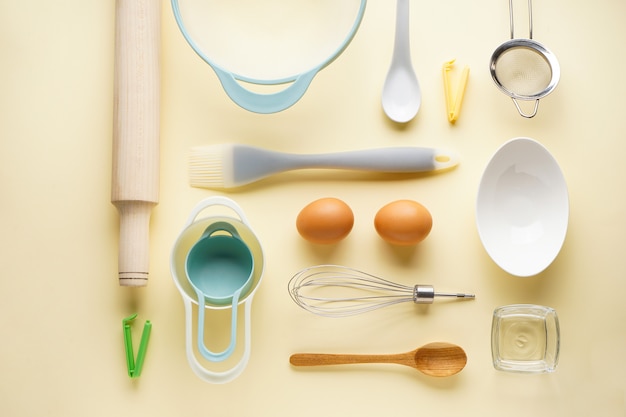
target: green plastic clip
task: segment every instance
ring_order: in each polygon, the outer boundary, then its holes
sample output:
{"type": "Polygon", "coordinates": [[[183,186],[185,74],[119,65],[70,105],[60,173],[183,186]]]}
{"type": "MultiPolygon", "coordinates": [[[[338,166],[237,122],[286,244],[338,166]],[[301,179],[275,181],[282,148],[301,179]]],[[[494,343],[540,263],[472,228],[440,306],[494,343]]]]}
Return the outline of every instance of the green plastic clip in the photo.
{"type": "Polygon", "coordinates": [[[137,314],[132,315],[123,319],[123,327],[125,348],[128,373],[129,377],[134,378],[139,377],[141,373],[144,361],[152,326],[151,322],[148,319],[145,323],[143,330],[139,347],[137,354],[136,361],[135,359],[130,324],[137,316],[137,314]]]}

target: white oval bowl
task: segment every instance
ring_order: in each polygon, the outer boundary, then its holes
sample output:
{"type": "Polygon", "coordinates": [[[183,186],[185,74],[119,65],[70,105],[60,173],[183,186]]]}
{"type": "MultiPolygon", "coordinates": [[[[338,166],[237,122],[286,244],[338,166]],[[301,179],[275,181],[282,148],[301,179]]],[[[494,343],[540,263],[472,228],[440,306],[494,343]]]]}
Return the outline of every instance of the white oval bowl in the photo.
{"type": "Polygon", "coordinates": [[[545,147],[533,139],[521,137],[508,141],[497,150],[486,167],[480,182],[476,205],[476,221],[480,239],[487,252],[496,264],[510,274],[521,277],[529,277],[540,273],[552,263],[562,248],[567,231],[569,214],[569,201],[567,187],[564,177],[555,159],[545,147]]]}

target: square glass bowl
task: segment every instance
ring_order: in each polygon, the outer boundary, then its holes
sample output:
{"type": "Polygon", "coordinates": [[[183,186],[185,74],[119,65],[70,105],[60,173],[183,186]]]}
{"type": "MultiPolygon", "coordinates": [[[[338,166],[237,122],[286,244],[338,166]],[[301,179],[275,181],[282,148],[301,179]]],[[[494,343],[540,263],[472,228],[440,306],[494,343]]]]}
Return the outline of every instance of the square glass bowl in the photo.
{"type": "Polygon", "coordinates": [[[526,373],[541,373],[554,372],[558,362],[560,343],[560,333],[558,317],[555,310],[549,307],[529,304],[518,304],[499,307],[494,310],[493,316],[491,337],[493,365],[497,370],[526,373]]]}

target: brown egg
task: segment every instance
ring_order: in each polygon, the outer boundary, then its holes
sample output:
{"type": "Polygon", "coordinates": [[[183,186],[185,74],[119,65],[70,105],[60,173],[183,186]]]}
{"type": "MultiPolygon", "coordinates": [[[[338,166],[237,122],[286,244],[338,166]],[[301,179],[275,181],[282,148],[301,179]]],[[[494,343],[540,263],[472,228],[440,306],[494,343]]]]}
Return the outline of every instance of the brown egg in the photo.
{"type": "Polygon", "coordinates": [[[322,244],[330,244],[337,243],[348,235],[352,229],[354,222],[354,216],[352,211],[346,203],[341,200],[334,198],[323,198],[312,202],[303,208],[297,217],[296,222],[296,226],[298,231],[303,238],[313,243],[322,244]]]}
{"type": "Polygon", "coordinates": [[[375,228],[382,239],[391,244],[405,246],[414,245],[420,242],[426,238],[430,232],[432,227],[432,217],[429,211],[421,204],[411,200],[399,200],[390,203],[381,208],[376,214],[374,222],[375,228]]]}

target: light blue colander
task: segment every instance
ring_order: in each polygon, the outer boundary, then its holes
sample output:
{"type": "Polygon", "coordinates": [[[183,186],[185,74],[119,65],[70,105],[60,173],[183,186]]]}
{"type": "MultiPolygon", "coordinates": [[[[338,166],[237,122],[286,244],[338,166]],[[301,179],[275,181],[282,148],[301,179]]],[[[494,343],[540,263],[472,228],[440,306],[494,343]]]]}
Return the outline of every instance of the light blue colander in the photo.
{"type": "Polygon", "coordinates": [[[179,28],[187,42],[198,55],[214,70],[227,94],[236,104],[249,111],[265,114],[274,113],[284,110],[292,106],[303,96],[317,73],[335,60],[347,47],[354,37],[364,16],[366,0],[360,0],[360,5],[356,17],[347,35],[339,46],[323,61],[309,69],[295,75],[274,79],[261,79],[237,74],[225,68],[209,57],[188,29],[179,6],[179,0],[171,0],[174,15],[179,28]],[[271,93],[261,93],[250,90],[243,86],[241,82],[250,84],[267,86],[288,85],[283,90],[271,93]]]}

